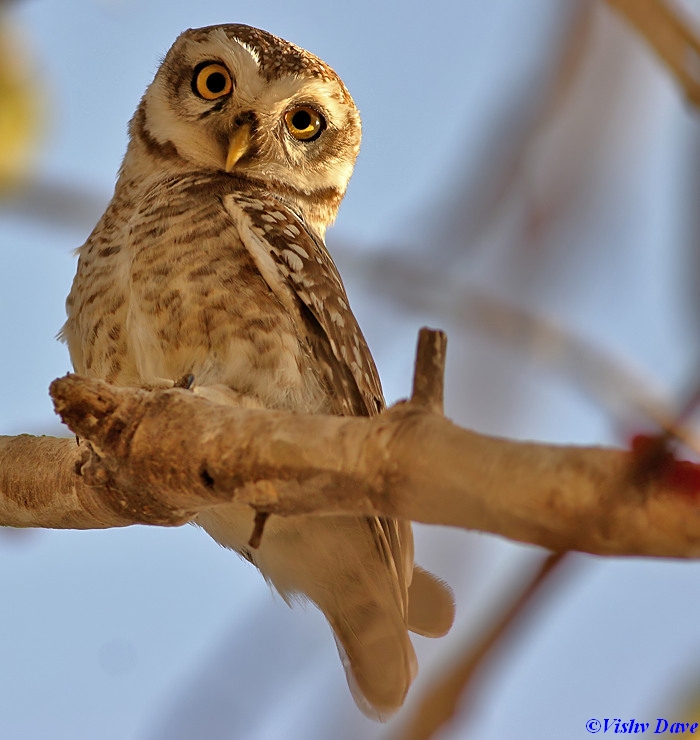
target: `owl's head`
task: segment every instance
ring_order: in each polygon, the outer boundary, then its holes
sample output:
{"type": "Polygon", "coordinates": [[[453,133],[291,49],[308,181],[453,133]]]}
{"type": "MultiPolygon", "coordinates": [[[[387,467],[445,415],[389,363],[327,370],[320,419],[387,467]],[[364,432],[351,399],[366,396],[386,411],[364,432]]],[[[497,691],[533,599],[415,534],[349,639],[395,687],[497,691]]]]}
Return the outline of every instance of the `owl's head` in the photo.
{"type": "Polygon", "coordinates": [[[140,104],[130,125],[131,143],[124,165],[124,174],[139,177],[136,163],[143,163],[144,154],[149,160],[149,168],[166,174],[197,170],[214,171],[259,182],[264,188],[292,203],[321,235],[336,216],[360,147],[361,129],[359,113],[342,81],[329,66],[308,52],[267,32],[244,25],[232,24],[188,30],[181,34],[168,52],[140,104]]]}

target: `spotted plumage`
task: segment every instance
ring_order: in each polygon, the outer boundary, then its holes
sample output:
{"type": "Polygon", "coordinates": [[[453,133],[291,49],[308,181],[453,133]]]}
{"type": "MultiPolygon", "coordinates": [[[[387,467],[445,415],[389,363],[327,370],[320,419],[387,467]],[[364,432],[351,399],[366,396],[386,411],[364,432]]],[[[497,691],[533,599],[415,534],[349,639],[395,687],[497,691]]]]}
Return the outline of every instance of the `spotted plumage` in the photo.
{"type": "MultiPolygon", "coordinates": [[[[63,330],[76,372],[123,385],[169,387],[185,376],[194,376],[194,391],[215,400],[308,413],[375,416],[385,405],[374,361],[351,310],[343,283],[324,243],[325,229],[334,220],[360,146],[360,116],[346,88],[330,67],[310,53],[258,29],[238,24],[185,31],[170,49],[130,123],[130,141],[112,201],[80,253],[77,273],[67,303],[68,319],[63,330]]],[[[254,523],[250,510],[227,504],[199,515],[197,522],[218,541],[254,562],[285,598],[305,595],[324,612],[336,636],[355,698],[363,711],[385,718],[402,704],[416,670],[408,629],[433,636],[444,633],[452,622],[452,601],[446,588],[414,565],[411,524],[387,518],[327,517],[271,518],[258,551],[246,547],[254,523]]]]}

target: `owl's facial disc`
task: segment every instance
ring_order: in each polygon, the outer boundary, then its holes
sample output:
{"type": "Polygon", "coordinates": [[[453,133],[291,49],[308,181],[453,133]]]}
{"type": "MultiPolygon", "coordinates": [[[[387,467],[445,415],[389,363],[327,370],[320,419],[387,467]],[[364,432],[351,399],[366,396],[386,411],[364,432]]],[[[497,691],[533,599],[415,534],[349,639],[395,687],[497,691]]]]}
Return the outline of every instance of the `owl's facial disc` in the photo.
{"type": "Polygon", "coordinates": [[[132,140],[123,170],[133,179],[143,179],[146,172],[153,175],[179,173],[192,169],[225,173],[256,181],[294,201],[307,220],[320,234],[334,218],[347,186],[360,145],[361,129],[359,114],[345,86],[332,69],[315,56],[283,40],[247,26],[231,25],[185,31],[170,49],[133,118],[130,131],[132,140]],[[148,169],[141,165],[149,155],[148,169]]]}

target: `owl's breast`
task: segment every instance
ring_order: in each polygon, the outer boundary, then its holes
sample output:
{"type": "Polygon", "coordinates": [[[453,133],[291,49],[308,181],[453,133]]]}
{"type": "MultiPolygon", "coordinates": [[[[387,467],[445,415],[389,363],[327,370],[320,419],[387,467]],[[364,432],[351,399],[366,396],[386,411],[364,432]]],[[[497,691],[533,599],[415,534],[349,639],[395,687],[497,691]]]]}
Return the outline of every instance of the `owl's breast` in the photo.
{"type": "Polygon", "coordinates": [[[296,329],[294,319],[284,308],[260,274],[234,226],[215,200],[208,208],[190,209],[181,218],[172,220],[162,234],[145,241],[139,238],[139,231],[151,229],[147,219],[132,231],[134,242],[148,244],[143,249],[135,249],[130,272],[131,291],[127,325],[127,333],[133,348],[140,378],[161,377],[173,379],[192,372],[198,385],[224,384],[241,393],[257,396],[265,406],[310,410],[319,400],[320,387],[315,381],[303,342],[296,329]]]}
{"type": "MultiPolygon", "coordinates": [[[[71,296],[82,306],[80,348],[89,350],[89,366],[78,370],[120,384],[151,385],[193,374],[197,386],[224,384],[242,394],[256,396],[266,407],[313,411],[323,410],[326,399],[294,320],[266,283],[217,197],[190,199],[185,202],[170,193],[168,198],[154,198],[130,220],[125,246],[118,250],[82,248],[81,263],[71,296]],[[97,275],[119,299],[118,318],[107,322],[98,297],[87,304],[78,285],[80,273],[97,275]]],[[[94,293],[100,293],[93,281],[81,281],[94,293]]]]}

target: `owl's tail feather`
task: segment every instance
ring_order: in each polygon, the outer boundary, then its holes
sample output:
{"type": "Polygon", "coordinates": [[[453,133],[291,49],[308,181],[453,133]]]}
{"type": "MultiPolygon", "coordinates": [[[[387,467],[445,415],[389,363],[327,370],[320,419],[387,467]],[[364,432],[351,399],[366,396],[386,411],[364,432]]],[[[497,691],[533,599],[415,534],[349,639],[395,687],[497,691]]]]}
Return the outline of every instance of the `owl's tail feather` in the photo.
{"type": "Polygon", "coordinates": [[[408,627],[412,632],[427,637],[435,638],[445,636],[452,626],[455,614],[455,605],[452,591],[446,583],[429,572],[416,565],[413,569],[413,574],[408,593],[408,627]]]}
{"type": "Polygon", "coordinates": [[[319,603],[333,629],[341,659],[345,668],[349,686],[358,707],[368,716],[384,721],[400,708],[417,670],[416,657],[406,629],[428,637],[439,637],[447,633],[452,625],[455,611],[453,596],[448,586],[428,572],[416,566],[413,571],[413,579],[409,588],[407,622],[393,604],[387,600],[387,590],[373,595],[371,585],[359,577],[354,592],[346,592],[341,603],[332,601],[324,606],[319,603]]]}
{"type": "Polygon", "coordinates": [[[350,517],[314,517],[295,520],[276,518],[270,520],[271,528],[265,532],[260,549],[254,555],[256,563],[283,596],[304,595],[318,606],[331,625],[345,669],[350,689],[359,708],[370,717],[384,721],[401,707],[417,670],[417,661],[408,633],[404,593],[396,567],[390,555],[378,545],[377,538],[381,536],[378,520],[350,517]]]}
{"type": "Polygon", "coordinates": [[[348,684],[357,705],[367,716],[384,722],[401,707],[417,671],[417,661],[401,611],[395,604],[387,601],[387,594],[375,592],[359,579],[355,593],[347,593],[343,600],[318,605],[323,611],[333,630],[341,660],[345,668],[348,684]]]}
{"type": "Polygon", "coordinates": [[[236,549],[257,565],[263,574],[289,603],[297,595],[306,597],[319,607],[331,625],[354,699],[361,710],[373,719],[386,720],[401,707],[418,668],[408,630],[431,636],[443,635],[451,626],[454,609],[450,590],[436,578],[417,567],[411,584],[412,547],[410,540],[390,555],[382,545],[383,526],[378,526],[378,519],[345,516],[269,518],[259,550],[250,551],[246,544],[252,530],[251,510],[234,506],[221,506],[199,514],[199,523],[220,543],[236,549]],[[400,560],[401,554],[410,556],[410,563],[400,560]]]}

